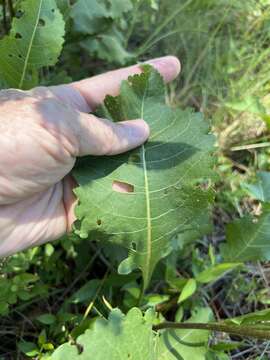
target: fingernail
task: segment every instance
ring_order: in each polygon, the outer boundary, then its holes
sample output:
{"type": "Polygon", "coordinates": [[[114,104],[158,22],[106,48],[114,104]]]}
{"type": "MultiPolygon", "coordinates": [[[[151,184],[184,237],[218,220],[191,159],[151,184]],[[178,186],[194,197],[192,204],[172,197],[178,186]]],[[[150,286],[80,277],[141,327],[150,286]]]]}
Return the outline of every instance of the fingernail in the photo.
{"type": "Polygon", "coordinates": [[[166,62],[166,60],[167,56],[164,57],[162,57],[151,59],[146,61],[145,64],[156,65],[158,65],[164,63],[164,58],[166,62]]]}
{"type": "Polygon", "coordinates": [[[147,140],[150,134],[150,130],[149,126],[145,121],[141,119],[136,119],[138,120],[134,120],[122,122],[122,125],[127,126],[131,137],[136,141],[141,142],[143,142],[147,140]]]}
{"type": "Polygon", "coordinates": [[[178,58],[174,56],[168,55],[170,56],[166,56],[158,58],[151,59],[145,62],[145,64],[149,64],[152,65],[165,76],[165,80],[170,81],[174,79],[174,78],[178,76],[181,70],[181,64],[178,58]]]}

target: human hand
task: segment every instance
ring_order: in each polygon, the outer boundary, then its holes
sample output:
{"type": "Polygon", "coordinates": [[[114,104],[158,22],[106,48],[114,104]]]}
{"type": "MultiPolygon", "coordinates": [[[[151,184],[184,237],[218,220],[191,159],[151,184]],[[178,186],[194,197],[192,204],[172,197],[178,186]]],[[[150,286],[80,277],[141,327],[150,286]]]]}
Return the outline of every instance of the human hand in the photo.
{"type": "MultiPolygon", "coordinates": [[[[69,231],[75,219],[74,210],[76,199],[72,191],[76,184],[69,174],[75,163],[76,157],[88,155],[112,155],[127,151],[140,145],[147,140],[149,133],[148,125],[141,119],[126,121],[116,124],[104,119],[100,119],[88,113],[94,109],[103,102],[105,95],[110,94],[114,96],[118,94],[120,83],[130,75],[141,72],[139,65],[129,67],[110,72],[67,85],[54,86],[49,88],[39,87],[29,91],[11,90],[1,90],[0,95],[0,251],[0,256],[6,256],[29,247],[41,244],[61,237],[65,232],[69,231]]],[[[180,70],[180,65],[177,59],[171,56],[149,61],[161,74],[166,82],[173,80],[178,74],[180,70]]]]}

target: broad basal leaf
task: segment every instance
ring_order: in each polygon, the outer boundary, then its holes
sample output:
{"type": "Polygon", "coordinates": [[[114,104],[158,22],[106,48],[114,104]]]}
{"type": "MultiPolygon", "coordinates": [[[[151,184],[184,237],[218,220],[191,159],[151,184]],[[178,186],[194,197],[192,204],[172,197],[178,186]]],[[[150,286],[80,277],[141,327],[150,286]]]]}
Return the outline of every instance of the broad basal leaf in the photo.
{"type": "Polygon", "coordinates": [[[64,344],[57,349],[52,356],[52,360],[110,360],[126,360],[130,359],[139,360],[157,360],[154,343],[155,337],[152,331],[152,324],[147,314],[144,317],[139,309],[134,308],[125,316],[117,309],[113,310],[110,315],[108,321],[104,319],[97,320],[93,328],[88,330],[76,340],[83,352],[78,353],[78,348],[74,345],[68,344],[64,344]]]}
{"type": "MultiPolygon", "coordinates": [[[[158,345],[158,360],[201,360],[205,360],[205,356],[208,350],[207,345],[209,334],[209,332],[204,330],[192,330],[167,330],[163,331],[159,340],[158,345]]],[[[212,311],[208,308],[199,308],[187,322],[200,323],[206,323],[210,321],[212,317],[212,311]]]]}
{"type": "Polygon", "coordinates": [[[9,36],[4,37],[0,42],[0,77],[4,79],[8,86],[23,89],[27,89],[37,85],[38,79],[37,70],[44,66],[55,65],[62,48],[65,25],[61,14],[56,5],[55,0],[25,0],[20,2],[16,13],[17,17],[14,18],[9,36]]]}
{"type": "Polygon", "coordinates": [[[227,244],[224,245],[222,249],[222,254],[226,260],[238,262],[264,260],[270,260],[270,205],[266,203],[263,207],[263,213],[259,218],[255,219],[250,216],[247,216],[241,219],[235,221],[227,226],[226,232],[227,244]]]}
{"type": "Polygon", "coordinates": [[[212,196],[210,191],[202,190],[198,184],[200,179],[211,176],[213,141],[213,137],[208,134],[208,127],[201,114],[188,110],[173,110],[165,104],[165,87],[161,77],[151,66],[146,66],[143,73],[130,78],[122,84],[120,97],[107,97],[102,115],[117,121],[140,118],[146,119],[151,129],[151,136],[146,144],[126,154],[110,157],[89,157],[82,160],[74,172],[75,177],[80,186],[74,191],[80,200],[76,210],[78,220],[76,232],[83,238],[89,237],[95,240],[105,240],[122,245],[129,249],[129,257],[120,264],[119,269],[120,273],[128,273],[136,268],[141,268],[146,288],[156,263],[172,250],[171,240],[176,234],[191,231],[195,224],[194,219],[199,218],[203,212],[207,212],[209,202],[212,196]],[[129,184],[130,193],[117,192],[113,188],[114,181],[129,184]]]}

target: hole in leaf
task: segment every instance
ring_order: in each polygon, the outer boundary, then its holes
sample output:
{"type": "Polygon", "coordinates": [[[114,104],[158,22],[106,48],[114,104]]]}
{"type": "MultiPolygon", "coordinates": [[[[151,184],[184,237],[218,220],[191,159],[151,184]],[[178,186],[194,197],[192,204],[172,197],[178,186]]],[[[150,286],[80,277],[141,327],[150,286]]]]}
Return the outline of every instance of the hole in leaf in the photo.
{"type": "Polygon", "coordinates": [[[55,10],[54,7],[53,9],[52,7],[51,12],[53,12],[54,14],[55,10]]]}
{"type": "Polygon", "coordinates": [[[38,22],[38,26],[42,27],[45,26],[45,19],[44,21],[41,17],[38,22]]]}
{"type": "Polygon", "coordinates": [[[137,247],[136,243],[134,242],[132,242],[131,245],[133,250],[136,251],[137,247]]]}
{"type": "Polygon", "coordinates": [[[21,18],[23,16],[24,12],[22,10],[18,10],[17,12],[16,10],[15,17],[17,18],[21,18]]]}
{"type": "Polygon", "coordinates": [[[17,55],[19,56],[17,57],[22,58],[22,55],[20,54],[17,55]]]}
{"type": "Polygon", "coordinates": [[[133,193],[134,191],[134,186],[131,184],[125,182],[117,181],[113,181],[112,187],[114,191],[122,193],[133,193]]]}
{"type": "Polygon", "coordinates": [[[99,226],[103,223],[102,222],[99,218],[97,221],[97,225],[99,226]]]}
{"type": "Polygon", "coordinates": [[[23,36],[19,33],[16,33],[15,36],[16,39],[21,39],[22,37],[23,36]]]}

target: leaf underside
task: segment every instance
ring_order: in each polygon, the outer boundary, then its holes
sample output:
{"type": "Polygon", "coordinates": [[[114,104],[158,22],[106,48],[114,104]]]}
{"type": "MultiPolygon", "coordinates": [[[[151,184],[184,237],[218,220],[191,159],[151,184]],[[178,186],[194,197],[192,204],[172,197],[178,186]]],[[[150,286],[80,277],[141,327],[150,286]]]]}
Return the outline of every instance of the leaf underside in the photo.
{"type": "Polygon", "coordinates": [[[0,42],[0,75],[8,87],[24,89],[28,89],[37,85],[38,81],[38,70],[45,66],[50,66],[56,63],[61,51],[64,40],[65,24],[62,16],[56,5],[55,0],[25,0],[20,2],[14,18],[12,22],[12,28],[9,35],[4,37],[0,42]]]}
{"type": "Polygon", "coordinates": [[[80,201],[75,211],[78,221],[75,226],[75,232],[83,238],[108,241],[122,245],[129,250],[129,256],[119,265],[119,273],[127,274],[137,267],[142,270],[145,289],[149,283],[153,271],[158,261],[172,251],[172,240],[176,234],[187,234],[195,229],[199,232],[202,215],[206,213],[212,197],[212,190],[202,190],[198,183],[203,178],[208,178],[212,176],[213,157],[212,157],[214,138],[208,133],[209,129],[201,114],[188,110],[173,110],[165,103],[165,85],[159,73],[150,66],[144,66],[142,74],[131,77],[122,83],[120,95],[116,97],[107,97],[104,105],[98,114],[114,121],[143,118],[150,125],[151,135],[146,144],[125,154],[108,157],[88,157],[80,160],[73,174],[80,186],[74,191],[80,201]],[[123,193],[112,190],[114,181],[128,184],[132,192],[123,193]]]}

